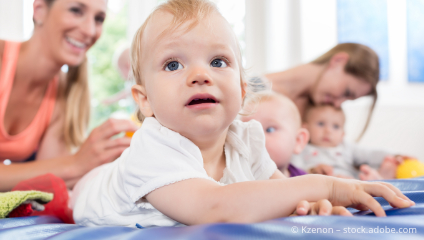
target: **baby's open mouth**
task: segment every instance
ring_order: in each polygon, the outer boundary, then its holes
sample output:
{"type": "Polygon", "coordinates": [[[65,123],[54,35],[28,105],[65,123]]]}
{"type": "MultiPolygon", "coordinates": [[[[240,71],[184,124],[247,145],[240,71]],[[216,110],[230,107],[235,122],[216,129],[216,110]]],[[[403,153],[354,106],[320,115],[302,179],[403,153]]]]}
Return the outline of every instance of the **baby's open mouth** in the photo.
{"type": "Polygon", "coordinates": [[[196,98],[197,99],[192,99],[194,100],[190,101],[188,105],[194,105],[206,103],[215,103],[217,102],[213,99],[209,98],[202,99],[196,98]]]}

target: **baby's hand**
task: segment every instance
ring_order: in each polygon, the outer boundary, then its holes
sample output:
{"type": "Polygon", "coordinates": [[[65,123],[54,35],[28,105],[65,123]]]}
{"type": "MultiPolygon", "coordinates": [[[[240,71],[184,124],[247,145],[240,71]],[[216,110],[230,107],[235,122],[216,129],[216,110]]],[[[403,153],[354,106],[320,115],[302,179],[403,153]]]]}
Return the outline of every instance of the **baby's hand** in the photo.
{"type": "Polygon", "coordinates": [[[409,207],[415,205],[415,203],[408,199],[399,189],[388,183],[380,182],[365,182],[357,180],[351,180],[329,177],[330,185],[330,197],[329,199],[333,206],[348,206],[362,210],[370,210],[374,212],[376,216],[386,216],[385,212],[381,206],[373,197],[382,197],[387,200],[392,207],[403,208],[409,207]]]}
{"type": "Polygon", "coordinates": [[[370,167],[369,165],[364,164],[362,165],[361,165],[359,170],[360,170],[359,176],[360,180],[366,181],[373,180],[382,180],[383,178],[379,173],[378,171],[370,167]]]}
{"type": "Polygon", "coordinates": [[[320,174],[324,175],[333,176],[333,167],[329,165],[324,164],[320,164],[315,167],[310,169],[310,173],[316,174],[320,174]]]}
{"type": "Polygon", "coordinates": [[[297,206],[295,211],[291,216],[315,215],[323,215],[321,216],[331,215],[352,216],[352,215],[345,207],[339,206],[332,206],[332,204],[326,199],[324,199],[317,202],[309,202],[304,200],[300,202],[297,206]]]}
{"type": "Polygon", "coordinates": [[[398,155],[394,156],[393,156],[390,155],[385,157],[378,171],[379,173],[383,178],[384,179],[395,179],[396,177],[396,172],[397,168],[405,159],[409,159],[410,157],[398,155]]]}

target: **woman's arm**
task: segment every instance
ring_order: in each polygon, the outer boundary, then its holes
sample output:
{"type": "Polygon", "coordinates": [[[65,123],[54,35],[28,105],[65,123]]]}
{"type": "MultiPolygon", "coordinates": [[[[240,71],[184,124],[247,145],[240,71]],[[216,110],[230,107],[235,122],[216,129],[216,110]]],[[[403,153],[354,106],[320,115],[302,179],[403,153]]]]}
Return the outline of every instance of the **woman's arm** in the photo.
{"type": "Polygon", "coordinates": [[[350,206],[365,205],[379,216],[386,216],[380,204],[370,195],[383,197],[395,207],[408,207],[412,204],[399,190],[388,183],[364,182],[317,175],[308,175],[288,179],[242,182],[221,186],[212,181],[203,179],[189,179],[159,188],[148,194],[146,198],[153,206],[166,215],[178,221],[188,225],[217,222],[241,222],[245,223],[258,222],[281,217],[286,217],[293,213],[298,203],[302,201],[315,202],[326,198],[335,206],[350,206]]]}
{"type": "Polygon", "coordinates": [[[0,192],[9,191],[19,182],[23,180],[29,179],[34,177],[48,173],[51,173],[55,175],[64,179],[68,186],[70,184],[69,180],[74,179],[78,176],[77,172],[73,163],[74,156],[67,156],[65,157],[60,157],[41,161],[37,161],[22,163],[12,163],[11,165],[7,165],[0,164],[0,192]]]}
{"type": "MultiPolygon", "coordinates": [[[[110,138],[123,131],[136,131],[137,127],[131,121],[127,120],[109,119],[100,126],[94,129],[89,136],[76,153],[68,156],[57,156],[53,158],[41,159],[32,162],[22,163],[13,163],[7,166],[0,163],[0,191],[9,191],[20,181],[24,180],[44,174],[51,173],[63,179],[70,188],[85,174],[92,169],[98,166],[112,161],[119,157],[124,150],[130,145],[131,139],[126,137],[116,138],[110,138]]],[[[45,148],[49,148],[48,142],[56,140],[53,138],[50,140],[46,140],[45,148]]]]}

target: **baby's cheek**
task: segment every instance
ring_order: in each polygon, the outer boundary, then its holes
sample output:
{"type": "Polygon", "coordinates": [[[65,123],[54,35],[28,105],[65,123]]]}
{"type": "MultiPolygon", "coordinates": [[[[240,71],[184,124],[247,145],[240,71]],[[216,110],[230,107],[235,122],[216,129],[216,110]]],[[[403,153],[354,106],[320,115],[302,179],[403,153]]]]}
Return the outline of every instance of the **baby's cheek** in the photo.
{"type": "Polygon", "coordinates": [[[287,146],[282,141],[278,141],[278,139],[274,138],[267,138],[266,147],[267,150],[272,160],[276,163],[278,167],[281,167],[286,164],[287,156],[287,146]]]}

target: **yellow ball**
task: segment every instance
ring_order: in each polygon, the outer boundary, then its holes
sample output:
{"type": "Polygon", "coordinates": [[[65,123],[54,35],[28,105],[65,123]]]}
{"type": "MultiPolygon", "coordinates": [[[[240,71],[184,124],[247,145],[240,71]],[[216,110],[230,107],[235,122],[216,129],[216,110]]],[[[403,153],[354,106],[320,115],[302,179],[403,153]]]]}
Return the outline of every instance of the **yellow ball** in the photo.
{"type": "Polygon", "coordinates": [[[413,178],[417,177],[424,176],[424,164],[419,161],[415,159],[407,159],[397,167],[396,178],[400,179],[407,178],[413,178]]]}

